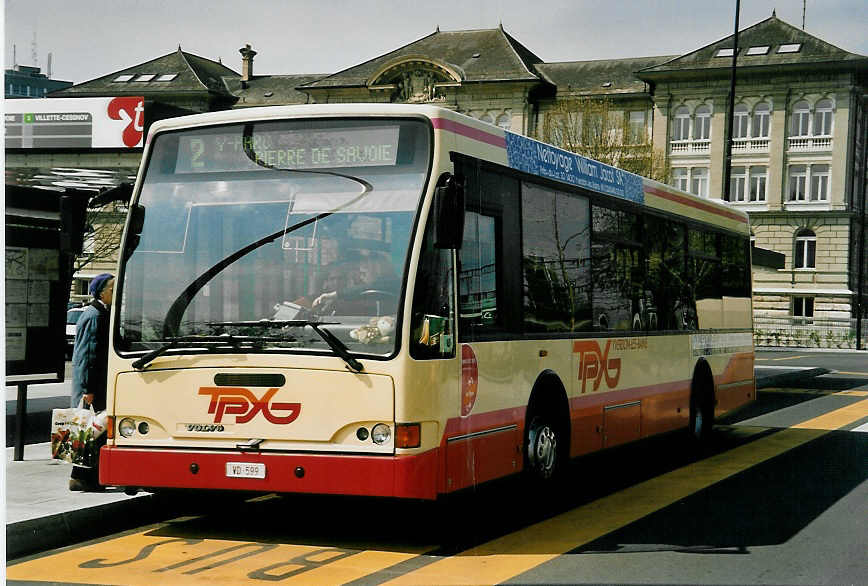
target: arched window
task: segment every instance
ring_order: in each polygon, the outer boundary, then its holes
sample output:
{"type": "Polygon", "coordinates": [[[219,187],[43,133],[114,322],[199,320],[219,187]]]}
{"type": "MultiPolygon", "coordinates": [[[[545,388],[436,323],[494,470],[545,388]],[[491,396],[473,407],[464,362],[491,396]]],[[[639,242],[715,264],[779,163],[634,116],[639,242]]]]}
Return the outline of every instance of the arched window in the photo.
{"type": "Polygon", "coordinates": [[[675,141],[680,141],[689,140],[689,133],[690,117],[688,108],[686,106],[682,106],[676,109],[673,117],[672,140],[675,141]]]}
{"type": "Polygon", "coordinates": [[[807,229],[803,229],[798,232],[795,239],[794,262],[794,268],[799,269],[813,269],[817,266],[815,265],[816,253],[816,237],[813,231],[807,229]]]}
{"type": "Polygon", "coordinates": [[[710,137],[711,111],[710,107],[706,105],[702,105],[696,108],[694,119],[694,129],[693,136],[694,140],[708,140],[710,137]]]}
{"type": "Polygon", "coordinates": [[[800,101],[794,104],[792,111],[790,136],[808,136],[810,133],[810,108],[808,102],[804,101],[800,101]]]}
{"type": "Polygon", "coordinates": [[[814,127],[813,132],[814,136],[828,136],[832,134],[832,124],[833,118],[832,101],[828,99],[824,99],[817,102],[814,114],[814,127]]]}
{"type": "Polygon", "coordinates": [[[761,102],[755,106],[754,111],[752,129],[752,137],[757,138],[769,138],[770,116],[771,110],[769,104],[764,102],[761,102]]]}
{"type": "Polygon", "coordinates": [[[494,124],[494,120],[492,116],[488,113],[487,112],[482,115],[478,118],[482,121],[490,124],[494,124]]]}
{"type": "Polygon", "coordinates": [[[748,107],[743,104],[737,104],[733,112],[733,139],[741,139],[748,138],[748,130],[750,117],[748,107]]]}
{"type": "Polygon", "coordinates": [[[505,130],[509,130],[511,126],[511,118],[508,114],[504,113],[499,116],[496,121],[496,125],[501,128],[505,130]]]}

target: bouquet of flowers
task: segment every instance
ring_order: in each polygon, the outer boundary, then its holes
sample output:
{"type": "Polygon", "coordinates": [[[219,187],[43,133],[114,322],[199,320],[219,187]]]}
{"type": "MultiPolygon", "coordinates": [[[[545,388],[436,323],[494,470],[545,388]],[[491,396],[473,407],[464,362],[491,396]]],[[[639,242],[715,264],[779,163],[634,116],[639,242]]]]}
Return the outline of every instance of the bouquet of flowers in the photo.
{"type": "Polygon", "coordinates": [[[95,440],[104,431],[105,417],[101,418],[102,426],[100,426],[100,418],[94,411],[92,406],[85,409],[81,403],[78,408],[54,409],[52,413],[51,446],[53,459],[82,466],[93,467],[97,456],[95,440]]]}

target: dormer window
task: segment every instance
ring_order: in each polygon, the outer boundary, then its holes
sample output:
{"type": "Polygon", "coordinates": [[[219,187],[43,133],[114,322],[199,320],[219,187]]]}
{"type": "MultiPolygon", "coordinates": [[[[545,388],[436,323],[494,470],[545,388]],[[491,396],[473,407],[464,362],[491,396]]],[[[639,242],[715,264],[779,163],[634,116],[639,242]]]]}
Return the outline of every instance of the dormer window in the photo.
{"type": "Polygon", "coordinates": [[[148,82],[152,80],[156,77],[156,74],[141,74],[132,81],[137,82],[148,82]]]}
{"type": "Polygon", "coordinates": [[[793,44],[783,44],[778,47],[777,53],[796,53],[800,51],[801,47],[801,43],[797,43],[793,44]]]}
{"type": "Polygon", "coordinates": [[[162,74],[157,77],[156,81],[161,82],[166,82],[174,80],[177,76],[179,74],[175,73],[170,73],[172,74],[162,74]]]}
{"type": "Polygon", "coordinates": [[[721,48],[716,52],[715,57],[732,57],[734,54],[734,49],[732,48],[721,48]]]}
{"type": "Polygon", "coordinates": [[[747,49],[746,55],[750,56],[759,55],[764,55],[768,53],[770,46],[754,46],[747,49]]]}
{"type": "Polygon", "coordinates": [[[113,82],[127,82],[133,79],[134,75],[124,74],[125,75],[120,75],[114,79],[113,78],[113,82]]]}

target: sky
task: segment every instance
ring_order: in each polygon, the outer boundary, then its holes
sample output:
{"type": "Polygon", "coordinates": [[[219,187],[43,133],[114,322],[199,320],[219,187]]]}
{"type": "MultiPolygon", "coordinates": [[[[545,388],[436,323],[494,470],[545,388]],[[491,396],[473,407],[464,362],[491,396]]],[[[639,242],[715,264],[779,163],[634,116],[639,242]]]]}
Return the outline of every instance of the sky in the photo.
{"type": "MultiPolygon", "coordinates": [[[[254,74],[330,74],[368,60],[430,34],[439,26],[441,30],[464,30],[502,27],[546,62],[683,54],[728,36],[733,32],[736,0],[242,0],[5,0],[4,27],[4,65],[12,67],[14,54],[19,65],[36,65],[47,71],[47,54],[52,52],[52,77],[78,84],[161,56],[178,49],[215,60],[219,58],[230,68],[240,73],[241,60],[238,49],[249,43],[258,53],[254,62],[254,74]]],[[[740,29],[768,18],[774,9],[780,19],[801,28],[804,4],[807,32],[850,52],[868,56],[868,3],[864,0],[741,0],[740,29]]]]}

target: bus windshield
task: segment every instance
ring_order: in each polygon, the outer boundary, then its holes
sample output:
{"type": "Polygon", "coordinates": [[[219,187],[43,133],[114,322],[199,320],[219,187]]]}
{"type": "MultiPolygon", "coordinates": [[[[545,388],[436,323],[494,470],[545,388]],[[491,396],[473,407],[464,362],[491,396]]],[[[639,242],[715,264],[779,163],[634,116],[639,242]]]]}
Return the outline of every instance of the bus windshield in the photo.
{"type": "Polygon", "coordinates": [[[231,352],[330,351],[331,342],[314,329],[327,329],[348,352],[389,356],[395,349],[404,268],[411,246],[411,234],[430,165],[430,129],[419,120],[326,120],[265,121],[197,128],[156,134],[137,203],[144,208],[145,218],[139,242],[128,247],[119,295],[118,350],[127,352],[150,351],[172,341],[179,350],[231,352]]]}

